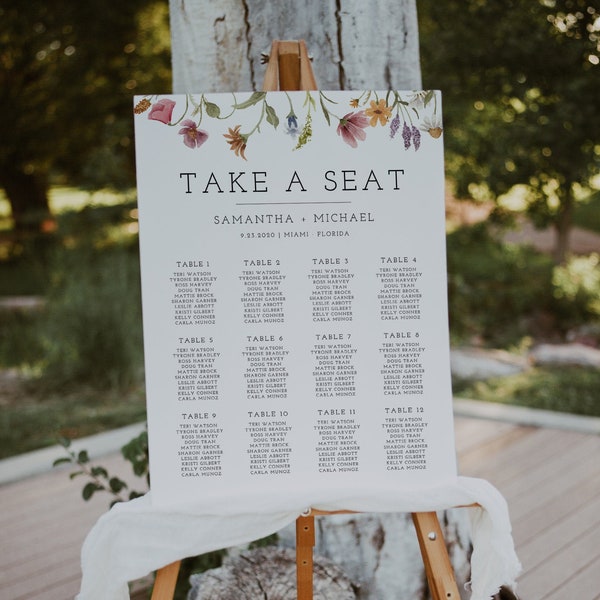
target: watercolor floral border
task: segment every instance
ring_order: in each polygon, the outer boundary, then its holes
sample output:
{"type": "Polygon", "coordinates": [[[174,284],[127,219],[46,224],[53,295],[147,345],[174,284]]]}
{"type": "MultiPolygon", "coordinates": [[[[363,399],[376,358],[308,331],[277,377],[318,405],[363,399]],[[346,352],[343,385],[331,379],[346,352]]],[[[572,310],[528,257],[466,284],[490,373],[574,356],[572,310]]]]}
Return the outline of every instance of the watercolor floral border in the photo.
{"type": "MultiPolygon", "coordinates": [[[[297,111],[289,94],[285,92],[289,105],[289,111],[284,119],[283,131],[295,140],[294,150],[300,149],[312,139],[312,124],[313,114],[321,114],[329,126],[336,126],[337,135],[353,149],[366,139],[369,127],[388,127],[390,139],[395,139],[400,129],[405,151],[411,148],[418,152],[421,142],[421,132],[425,132],[435,139],[440,138],[443,132],[441,117],[438,113],[436,91],[413,91],[405,98],[397,91],[388,91],[383,98],[373,91],[366,91],[350,100],[351,111],[340,117],[334,111],[340,106],[323,92],[305,92],[302,111],[297,111]],[[303,118],[299,119],[298,112],[303,112],[303,118]]],[[[222,134],[231,151],[245,160],[250,138],[261,131],[261,127],[265,122],[276,130],[282,121],[276,110],[268,103],[268,92],[255,92],[242,102],[232,93],[233,103],[224,114],[220,106],[208,100],[203,93],[198,99],[189,94],[185,96],[185,105],[179,117],[173,120],[177,102],[171,98],[152,96],[146,97],[137,102],[134,109],[136,115],[147,114],[147,118],[178,129],[184,144],[191,149],[201,148],[209,138],[209,133],[201,128],[202,121],[207,118],[229,120],[237,111],[255,108],[257,115],[255,125],[245,132],[241,131],[241,125],[227,128],[227,132],[222,134]]]]}

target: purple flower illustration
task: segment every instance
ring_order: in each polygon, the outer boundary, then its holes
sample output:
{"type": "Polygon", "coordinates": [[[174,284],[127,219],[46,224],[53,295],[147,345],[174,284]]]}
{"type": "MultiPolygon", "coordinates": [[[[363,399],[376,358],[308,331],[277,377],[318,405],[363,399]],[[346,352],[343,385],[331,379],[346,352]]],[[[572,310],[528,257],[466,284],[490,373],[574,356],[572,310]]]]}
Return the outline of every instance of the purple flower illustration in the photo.
{"type": "Polygon", "coordinates": [[[406,150],[410,147],[411,143],[412,132],[410,127],[408,126],[406,122],[405,121],[403,126],[402,133],[402,137],[404,142],[404,146],[405,150],[406,150]]]}
{"type": "Polygon", "coordinates": [[[398,114],[393,118],[393,119],[390,124],[390,138],[393,139],[398,131],[399,130],[400,122],[400,118],[398,114]]]}
{"type": "Polygon", "coordinates": [[[411,129],[412,133],[413,143],[415,151],[419,151],[418,150],[420,146],[421,138],[421,134],[419,130],[416,126],[413,125],[411,129]]]}
{"type": "Polygon", "coordinates": [[[176,102],[167,98],[163,98],[154,103],[150,109],[148,116],[149,119],[159,121],[165,124],[170,124],[171,118],[176,102]]]}
{"type": "Polygon", "coordinates": [[[366,139],[366,133],[364,129],[369,126],[369,121],[363,110],[356,113],[349,113],[341,119],[337,128],[337,132],[347,144],[356,149],[359,140],[362,141],[366,139]]]}
{"type": "Polygon", "coordinates": [[[183,141],[186,146],[190,148],[199,148],[209,137],[207,132],[198,128],[198,125],[192,120],[187,119],[182,122],[182,127],[178,133],[184,136],[183,141]]]}

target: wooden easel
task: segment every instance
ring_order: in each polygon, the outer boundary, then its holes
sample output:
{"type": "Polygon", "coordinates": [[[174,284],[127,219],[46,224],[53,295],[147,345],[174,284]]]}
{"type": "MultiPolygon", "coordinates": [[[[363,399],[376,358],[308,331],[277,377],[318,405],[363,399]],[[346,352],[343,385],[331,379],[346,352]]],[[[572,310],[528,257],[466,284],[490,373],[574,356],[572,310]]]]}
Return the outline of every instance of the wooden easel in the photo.
{"type": "MultiPolygon", "coordinates": [[[[460,600],[460,597],[441,528],[436,512],[414,512],[412,516],[424,564],[429,587],[433,600],[460,600]]],[[[274,40],[272,45],[263,85],[263,91],[291,90],[317,90],[317,86],[304,40],[286,41],[274,40]]],[[[315,516],[349,513],[353,511],[335,511],[329,512],[312,509],[296,520],[296,554],[297,600],[313,600],[313,550],[315,543],[315,516]]],[[[158,570],[155,581],[152,600],[172,600],[180,567],[180,560],[158,570]]]]}

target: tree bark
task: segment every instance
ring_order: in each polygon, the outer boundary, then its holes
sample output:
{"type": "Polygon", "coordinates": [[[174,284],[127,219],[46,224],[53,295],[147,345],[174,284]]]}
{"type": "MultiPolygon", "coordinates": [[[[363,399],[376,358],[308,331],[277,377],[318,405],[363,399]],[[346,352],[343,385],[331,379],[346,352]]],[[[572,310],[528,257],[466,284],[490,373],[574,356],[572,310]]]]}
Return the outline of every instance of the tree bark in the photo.
{"type": "Polygon", "coordinates": [[[27,174],[18,169],[13,170],[3,169],[0,173],[0,185],[3,187],[10,204],[14,230],[17,235],[29,233],[39,233],[44,231],[45,225],[52,219],[49,206],[48,195],[48,185],[46,177],[37,173],[27,174]]]}
{"type": "Polygon", "coordinates": [[[261,90],[264,71],[260,54],[268,53],[273,39],[304,39],[313,60],[313,69],[320,89],[421,89],[416,0],[373,0],[367,3],[357,0],[284,0],[277,2],[238,0],[204,0],[198,3],[187,0],[170,0],[174,93],[261,90]]]}
{"type": "MultiPolygon", "coordinates": [[[[199,575],[193,575],[190,580],[192,586],[187,600],[238,600],[242,598],[272,600],[296,600],[296,566],[295,553],[288,549],[283,549],[271,546],[244,552],[236,556],[228,557],[220,568],[211,570],[199,575]]],[[[315,557],[313,575],[314,600],[356,600],[355,586],[339,567],[323,557],[315,557]]]]}
{"type": "Polygon", "coordinates": [[[555,237],[555,242],[553,254],[554,263],[559,265],[565,263],[569,249],[570,238],[570,234],[572,226],[573,217],[574,201],[571,182],[565,183],[565,193],[562,199],[559,212],[554,223],[555,237]]]}

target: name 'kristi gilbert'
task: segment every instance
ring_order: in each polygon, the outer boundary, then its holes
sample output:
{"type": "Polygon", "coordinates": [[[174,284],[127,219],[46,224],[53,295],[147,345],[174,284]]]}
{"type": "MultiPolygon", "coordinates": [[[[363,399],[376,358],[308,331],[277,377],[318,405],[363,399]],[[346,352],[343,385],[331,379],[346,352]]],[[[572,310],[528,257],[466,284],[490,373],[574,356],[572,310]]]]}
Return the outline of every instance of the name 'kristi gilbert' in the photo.
{"type": "MultiPolygon", "coordinates": [[[[226,173],[215,173],[179,172],[179,178],[183,184],[186,195],[198,192],[205,194],[240,193],[262,193],[269,192],[267,171],[235,172],[230,171],[226,173]]],[[[390,169],[358,171],[354,169],[338,170],[328,170],[323,173],[322,182],[322,190],[329,192],[336,192],[400,190],[400,177],[404,175],[404,169],[390,169]]],[[[285,192],[304,192],[308,191],[305,177],[294,171],[289,177],[285,192]]]]}
{"type": "MultiPolygon", "coordinates": [[[[256,213],[258,214],[236,215],[215,215],[212,222],[216,225],[237,225],[260,224],[290,224],[295,223],[292,215],[284,213],[256,213]]],[[[373,214],[369,212],[327,212],[323,213],[313,213],[313,223],[348,223],[371,222],[375,221],[373,214]]]]}

